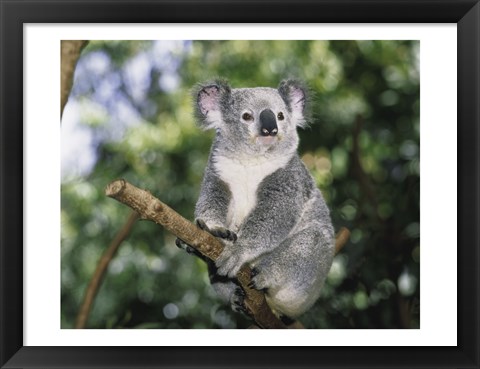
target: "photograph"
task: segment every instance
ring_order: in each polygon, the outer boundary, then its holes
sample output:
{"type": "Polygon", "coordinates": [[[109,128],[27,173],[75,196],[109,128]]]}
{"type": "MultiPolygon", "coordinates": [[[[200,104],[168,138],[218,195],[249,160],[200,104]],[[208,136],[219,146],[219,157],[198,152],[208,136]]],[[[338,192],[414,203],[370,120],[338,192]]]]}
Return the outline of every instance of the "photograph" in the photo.
{"type": "Polygon", "coordinates": [[[479,277],[480,7],[479,0],[380,1],[284,0],[232,1],[108,0],[44,1],[24,2],[0,0],[0,345],[0,369],[31,368],[284,368],[392,368],[479,368],[479,277]]]}
{"type": "Polygon", "coordinates": [[[278,327],[316,329],[420,329],[420,42],[416,40],[162,40],[129,41],[109,40],[76,41],[62,40],[61,201],[61,328],[124,329],[234,329],[278,327]],[[148,215],[148,205],[134,208],[124,200],[107,196],[106,188],[119,178],[126,185],[149,193],[187,221],[192,230],[172,229],[172,220],[158,221],[148,215]],[[205,246],[198,238],[212,235],[216,238],[205,246]],[[264,321],[263,310],[272,316],[264,321]]]}

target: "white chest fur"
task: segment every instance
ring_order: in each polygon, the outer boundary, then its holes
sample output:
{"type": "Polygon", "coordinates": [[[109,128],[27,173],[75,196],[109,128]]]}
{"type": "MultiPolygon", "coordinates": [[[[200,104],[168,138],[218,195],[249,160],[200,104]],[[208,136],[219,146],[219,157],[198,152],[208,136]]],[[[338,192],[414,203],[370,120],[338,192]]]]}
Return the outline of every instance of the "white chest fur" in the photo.
{"type": "Polygon", "coordinates": [[[237,233],[243,221],[256,205],[257,199],[257,191],[258,187],[264,178],[286,165],[290,158],[288,156],[273,159],[261,158],[252,159],[243,161],[231,159],[217,154],[214,158],[214,166],[221,179],[228,185],[232,196],[229,206],[227,216],[227,227],[237,233]]]}

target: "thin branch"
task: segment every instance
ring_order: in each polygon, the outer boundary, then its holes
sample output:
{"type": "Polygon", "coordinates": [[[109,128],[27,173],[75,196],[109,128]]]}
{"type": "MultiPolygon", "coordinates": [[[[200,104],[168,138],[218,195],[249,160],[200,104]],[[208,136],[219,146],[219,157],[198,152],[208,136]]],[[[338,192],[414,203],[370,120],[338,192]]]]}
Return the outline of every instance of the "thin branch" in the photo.
{"type": "Polygon", "coordinates": [[[378,202],[375,193],[375,189],[370,177],[365,171],[361,162],[361,157],[362,157],[360,145],[360,134],[362,131],[364,123],[364,119],[361,115],[357,115],[354,124],[352,135],[352,149],[350,153],[350,161],[351,165],[350,169],[354,177],[356,178],[361,189],[361,194],[364,194],[368,198],[368,202],[374,209],[375,216],[378,216],[376,209],[378,208],[378,202]]]}
{"type": "Polygon", "coordinates": [[[75,328],[80,329],[85,328],[92,305],[102,280],[109,264],[122,242],[129,234],[134,224],[139,217],[138,213],[132,211],[127,221],[117,234],[107,249],[102,256],[99,262],[86,291],[83,302],[76,319],[75,328]]]}
{"type": "Polygon", "coordinates": [[[341,227],[336,235],[335,255],[336,254],[338,254],[348,241],[350,237],[350,232],[347,228],[343,227],[341,227]]]}

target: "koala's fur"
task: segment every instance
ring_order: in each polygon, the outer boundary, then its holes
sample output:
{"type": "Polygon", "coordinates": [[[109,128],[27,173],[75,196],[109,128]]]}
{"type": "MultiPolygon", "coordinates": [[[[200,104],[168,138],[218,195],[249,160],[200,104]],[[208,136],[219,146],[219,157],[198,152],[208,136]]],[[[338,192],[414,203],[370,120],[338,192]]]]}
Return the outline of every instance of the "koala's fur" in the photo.
{"type": "Polygon", "coordinates": [[[300,315],[310,308],[317,299],[332,262],[335,239],[328,208],[313,179],[297,154],[298,138],[296,128],[306,126],[304,114],[306,99],[306,91],[302,84],[293,80],[283,81],[277,89],[260,87],[232,89],[225,80],[217,80],[199,86],[195,93],[197,122],[204,129],[215,129],[216,133],[195,211],[195,217],[199,226],[224,239],[225,248],[216,263],[209,265],[212,285],[218,293],[236,309],[242,306],[242,294],[233,278],[243,264],[247,263],[253,270],[252,285],[257,289],[265,291],[268,304],[278,315],[292,318],[300,315]]]}

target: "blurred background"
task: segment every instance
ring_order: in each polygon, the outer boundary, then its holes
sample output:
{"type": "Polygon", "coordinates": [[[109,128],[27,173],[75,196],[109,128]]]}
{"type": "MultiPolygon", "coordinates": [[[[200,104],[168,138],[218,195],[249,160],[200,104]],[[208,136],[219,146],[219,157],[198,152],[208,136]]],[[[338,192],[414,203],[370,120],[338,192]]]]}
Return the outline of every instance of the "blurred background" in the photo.
{"type": "MultiPolygon", "coordinates": [[[[233,87],[277,86],[282,79],[292,76],[304,80],[311,89],[313,118],[310,127],[300,132],[300,155],[314,177],[330,208],[335,229],[346,226],[351,232],[350,241],[335,258],[320,299],[300,320],[308,328],[419,328],[420,301],[419,148],[419,41],[90,41],[83,51],[76,67],[73,87],[62,117],[61,250],[61,328],[72,328],[87,286],[101,255],[127,220],[131,209],[104,195],[104,187],[114,179],[124,178],[137,186],[148,190],[188,219],[193,219],[193,212],[214,132],[202,132],[195,126],[190,90],[195,84],[219,76],[227,78],[233,87]]],[[[110,264],[93,306],[86,328],[247,328],[251,322],[233,311],[218,299],[209,284],[206,267],[202,261],[177,249],[174,236],[149,221],[138,221],[110,264]]]]}

